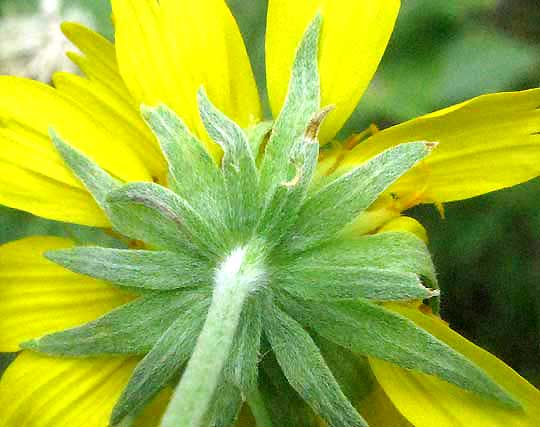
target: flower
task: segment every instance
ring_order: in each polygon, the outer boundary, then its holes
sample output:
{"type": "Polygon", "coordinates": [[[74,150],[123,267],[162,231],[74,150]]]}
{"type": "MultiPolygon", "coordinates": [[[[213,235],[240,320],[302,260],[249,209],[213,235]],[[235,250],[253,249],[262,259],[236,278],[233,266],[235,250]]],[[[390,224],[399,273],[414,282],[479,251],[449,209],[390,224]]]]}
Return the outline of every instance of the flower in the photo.
{"type": "MultiPolygon", "coordinates": [[[[199,89],[202,85],[215,105],[251,136],[257,149],[269,127],[263,123],[258,92],[239,30],[224,1],[112,0],[117,35],[115,45],[77,24],[64,24],[64,33],[83,53],[69,55],[87,77],[58,72],[54,78],[55,88],[15,77],[0,77],[0,203],[47,218],[96,227],[113,228],[130,237],[168,251],[112,251],[85,248],[48,254],[49,258],[85,275],[73,273],[43,258],[43,253],[73,246],[64,239],[36,237],[0,246],[0,351],[15,352],[24,349],[0,381],[1,427],[82,425],[104,427],[133,372],[144,377],[141,367],[158,339],[166,341],[162,328],[172,310],[167,304],[187,304],[149,291],[136,299],[140,278],[131,273],[133,265],[158,266],[143,280],[152,282],[154,292],[172,284],[159,278],[178,267],[178,253],[165,265],[163,259],[176,249],[176,230],[190,231],[194,239],[217,226],[210,216],[202,226],[197,207],[176,206],[189,220],[182,224],[163,200],[178,200],[162,186],[168,186],[191,202],[199,193],[183,194],[184,188],[213,189],[207,179],[214,172],[196,144],[185,146],[179,155],[168,142],[173,135],[187,145],[191,140],[177,114],[217,161],[223,157],[225,176],[234,176],[235,170],[256,172],[246,146],[235,145],[240,139],[238,127],[220,115],[199,89]],[[134,307],[151,299],[153,309],[113,318],[59,334],[47,335],[90,322],[118,307],[134,307]],[[131,352],[116,347],[127,330],[139,338],[125,347],[138,349],[131,352]],[[164,103],[176,113],[162,107],[143,110],[147,125],[139,113],[140,104],[153,106],[164,103]],[[121,289],[90,277],[109,278],[121,289]],[[117,189],[118,183],[139,182],[117,189]],[[102,353],[110,356],[78,358],[102,353]]],[[[399,215],[419,202],[441,204],[516,185],[539,175],[540,90],[484,96],[380,132],[374,130],[341,143],[331,142],[356,105],[374,73],[390,36],[400,6],[397,0],[366,1],[326,0],[299,2],[269,0],[267,36],[267,82],[274,118],[293,121],[304,112],[283,108],[286,99],[312,105],[315,91],[309,44],[315,42],[312,20],[319,12],[323,22],[319,51],[320,105],[335,106],[319,130],[323,116],[299,123],[300,136],[308,124],[304,150],[290,154],[303,166],[308,165],[315,132],[325,145],[313,178],[319,187],[386,161],[408,172],[390,187],[381,184],[382,195],[347,228],[336,227],[346,238],[341,244],[385,251],[384,263],[393,262],[407,278],[425,276],[435,285],[434,275],[418,236],[425,235],[420,223],[399,215]],[[398,260],[404,249],[418,254],[417,265],[403,267],[398,260]],[[414,141],[438,141],[436,150],[431,143],[402,144],[414,141]],[[399,242],[399,252],[390,244],[399,242]]],[[[357,395],[361,413],[370,425],[459,426],[533,426],[540,417],[540,393],[504,364],[454,333],[418,299],[436,298],[437,292],[413,285],[416,297],[404,298],[407,303],[364,304],[367,312],[393,323],[385,331],[397,340],[395,327],[414,335],[426,347],[370,347],[369,367],[353,364],[355,376],[338,378],[357,395]],[[401,367],[431,352],[432,356],[410,370],[401,367]],[[372,378],[360,391],[361,380],[372,378]]],[[[302,305],[306,301],[297,295],[281,302],[267,337],[290,384],[272,385],[278,391],[294,388],[324,419],[341,419],[344,425],[362,425],[317,350],[331,347],[335,323],[319,316],[337,306],[333,303],[302,305]],[[302,381],[315,369],[326,376],[324,386],[333,397],[326,401],[314,382],[303,387],[302,381]],[[317,346],[303,328],[287,328],[296,325],[284,312],[306,320],[321,336],[317,346]],[[278,351],[283,347],[312,357],[311,364],[278,351]]],[[[217,265],[216,284],[239,279],[239,288],[259,281],[260,247],[249,242],[217,265]]],[[[246,215],[233,232],[196,240],[194,247],[215,254],[249,226],[252,218],[246,215]]],[[[120,420],[142,426],[156,425],[170,396],[166,390],[136,419],[120,420]]],[[[303,251],[313,242],[299,239],[292,243],[296,270],[284,268],[287,273],[304,272],[311,259],[303,251]]],[[[283,174],[275,187],[273,170],[266,177],[270,188],[297,188],[309,169],[298,168],[304,173],[283,174]]],[[[185,311],[208,310],[206,293],[194,292],[185,311]]],[[[285,402],[308,419],[311,413],[293,391],[285,402]]],[[[201,275],[208,272],[205,263],[185,253],[182,262],[201,275]]],[[[265,417],[259,397],[248,396],[254,417],[265,417]]],[[[241,201],[233,209],[252,203],[246,191],[230,192],[241,201]]],[[[285,221],[274,223],[270,216],[270,232],[286,235],[285,221]]],[[[343,247],[324,246],[326,256],[338,254],[337,265],[342,259],[343,247]]],[[[181,350],[172,345],[168,358],[159,361],[174,364],[181,350]]],[[[198,359],[192,356],[183,377],[195,374],[198,359]]],[[[249,184],[230,179],[225,188],[245,188],[249,184]]],[[[329,209],[325,226],[344,213],[329,209]]],[[[198,339],[194,354],[207,357],[198,339]]],[[[273,135],[291,131],[276,124],[273,135]]],[[[262,169],[273,144],[267,143],[262,169]]],[[[138,403],[126,398],[120,402],[129,406],[138,403]]],[[[142,381],[142,387],[155,387],[155,383],[142,381]]],[[[216,190],[213,201],[219,201],[221,193],[216,190]]],[[[213,214],[222,215],[217,202],[213,214]]],[[[347,363],[358,357],[347,353],[347,363]]],[[[344,337],[352,341],[362,334],[344,337]]]]}

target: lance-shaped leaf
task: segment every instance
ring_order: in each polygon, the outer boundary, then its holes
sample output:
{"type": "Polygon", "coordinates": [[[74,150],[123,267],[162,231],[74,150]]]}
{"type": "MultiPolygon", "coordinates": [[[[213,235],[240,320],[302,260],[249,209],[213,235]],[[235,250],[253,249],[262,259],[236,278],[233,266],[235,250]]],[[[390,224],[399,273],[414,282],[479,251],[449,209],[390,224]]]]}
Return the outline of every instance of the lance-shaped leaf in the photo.
{"type": "Polygon", "coordinates": [[[438,295],[438,291],[432,291],[424,287],[417,275],[410,273],[405,273],[368,268],[327,266],[320,268],[292,268],[281,274],[278,280],[279,286],[296,296],[304,299],[321,301],[352,300],[363,298],[379,301],[418,300],[426,299],[438,295]]]}
{"type": "Polygon", "coordinates": [[[141,107],[143,117],[156,136],[168,163],[169,168],[168,183],[169,187],[184,199],[189,201],[195,210],[199,212],[204,212],[206,220],[211,224],[214,229],[220,230],[222,238],[226,240],[229,233],[225,220],[228,209],[227,196],[223,174],[202,144],[189,130],[185,124],[174,112],[164,105],[153,108],[145,106],[141,107]]]}
{"type": "Polygon", "coordinates": [[[45,254],[48,259],[74,272],[86,275],[113,283],[119,286],[156,290],[167,290],[212,284],[212,275],[211,268],[206,261],[186,251],[182,252],[131,250],[112,249],[96,247],[78,247],[71,249],[50,251],[45,254]]]}
{"type": "Polygon", "coordinates": [[[149,352],[173,322],[193,306],[209,298],[209,291],[186,291],[155,293],[141,297],[132,302],[120,307],[93,321],[82,326],[51,334],[22,344],[21,347],[48,354],[66,356],[87,356],[133,354],[145,354],[149,352]]]}
{"type": "Polygon", "coordinates": [[[286,181],[282,182],[275,190],[271,198],[267,203],[264,214],[258,226],[258,234],[265,237],[277,245],[295,223],[301,207],[305,199],[316,168],[319,150],[319,145],[317,141],[317,135],[322,122],[330,110],[325,109],[315,115],[309,123],[301,140],[294,145],[290,153],[289,164],[289,170],[286,181]]]}
{"type": "Polygon", "coordinates": [[[294,320],[275,306],[271,306],[264,319],[265,333],[271,345],[278,362],[291,385],[312,408],[318,414],[332,426],[349,427],[368,427],[366,423],[354,408],[343,393],[313,340],[307,332],[294,320]]]}
{"type": "Polygon", "coordinates": [[[204,125],[212,139],[221,146],[224,152],[222,163],[222,168],[228,197],[230,205],[228,223],[232,230],[240,232],[251,232],[253,227],[257,220],[259,212],[259,196],[258,192],[259,182],[259,176],[254,156],[247,138],[242,129],[214,106],[208,98],[205,92],[202,88],[198,94],[199,111],[204,125]]]}
{"type": "MultiPolygon", "coordinates": [[[[202,144],[189,130],[183,121],[170,109],[164,105],[156,107],[141,107],[143,117],[156,136],[168,162],[169,170],[169,185],[171,189],[184,198],[189,198],[193,205],[206,212],[212,206],[214,210],[218,207],[224,208],[226,199],[224,189],[225,189],[223,177],[218,167],[202,144]]],[[[222,210],[217,211],[223,215],[222,210]]]]}
{"type": "Polygon", "coordinates": [[[316,246],[332,238],[374,202],[381,193],[385,190],[396,180],[422,159],[429,154],[435,144],[423,142],[413,142],[399,145],[386,151],[326,185],[307,199],[301,210],[287,249],[291,252],[299,252],[316,246]]]}
{"type": "MultiPolygon", "coordinates": [[[[260,404],[264,405],[265,410],[269,414],[274,427],[280,426],[295,427],[320,427],[320,420],[313,411],[291,386],[285,377],[273,353],[269,351],[261,362],[261,369],[260,394],[261,400],[260,404]]],[[[252,405],[248,402],[251,410],[252,405]]]]}
{"type": "Polygon", "coordinates": [[[251,390],[257,386],[258,367],[262,328],[262,312],[261,301],[257,298],[251,298],[246,304],[243,309],[237,331],[233,343],[228,361],[224,371],[226,379],[240,389],[240,390],[246,396],[251,390]]]}
{"type": "Polygon", "coordinates": [[[352,240],[340,240],[330,243],[320,250],[336,265],[370,265],[375,268],[415,273],[426,279],[432,287],[437,288],[437,281],[435,268],[429,250],[424,242],[412,233],[402,232],[386,232],[373,235],[368,235],[352,240]]]}
{"type": "Polygon", "coordinates": [[[373,387],[374,377],[370,369],[368,360],[355,354],[344,348],[318,335],[313,337],[326,362],[344,393],[351,402],[360,402],[371,392],[373,387]]]}
{"type": "Polygon", "coordinates": [[[301,206],[304,201],[314,173],[318,159],[319,145],[317,139],[320,125],[331,109],[320,110],[320,82],[318,70],[318,48],[321,25],[321,17],[317,16],[308,28],[296,55],[288,93],[284,106],[277,119],[265,151],[262,166],[261,188],[265,195],[265,205],[264,212],[258,227],[258,233],[277,245],[294,224],[301,206]]]}
{"type": "Polygon", "coordinates": [[[303,139],[307,127],[311,119],[320,109],[320,82],[318,70],[318,47],[322,20],[321,16],[317,16],[307,30],[297,52],[293,67],[292,75],[285,104],[276,121],[266,149],[261,168],[261,188],[268,204],[272,200],[274,192],[285,182],[289,180],[291,152],[296,144],[303,139]]]}
{"type": "Polygon", "coordinates": [[[120,183],[113,178],[92,160],[74,147],[64,142],[58,134],[52,129],[49,130],[50,136],[56,148],[68,166],[79,179],[91,194],[98,204],[103,210],[107,211],[106,197],[112,191],[120,186],[120,183]]]}
{"type": "Polygon", "coordinates": [[[237,419],[243,403],[243,400],[240,391],[237,387],[224,379],[216,391],[213,403],[208,413],[208,422],[204,424],[210,427],[231,427],[235,425],[237,419]]]}
{"type": "Polygon", "coordinates": [[[284,297],[279,300],[285,309],[307,327],[312,328],[325,338],[356,353],[385,360],[406,369],[410,369],[433,375],[464,389],[498,401],[511,407],[520,406],[506,391],[492,380],[483,370],[454,350],[407,319],[380,306],[364,301],[332,303],[333,302],[301,304],[291,298],[284,297]]]}
{"type": "Polygon", "coordinates": [[[267,405],[266,401],[262,394],[260,390],[260,385],[256,388],[252,389],[249,395],[246,400],[251,413],[257,425],[261,427],[273,427],[272,417],[267,405]]]}
{"type": "Polygon", "coordinates": [[[123,234],[133,238],[142,240],[159,248],[183,252],[190,249],[195,250],[202,254],[219,254],[223,252],[223,242],[222,237],[188,202],[167,188],[151,183],[130,183],[109,194],[107,200],[113,224],[116,229],[123,234]]]}
{"type": "Polygon", "coordinates": [[[301,298],[321,301],[365,298],[381,301],[425,299],[440,294],[423,286],[419,276],[425,277],[430,284],[436,284],[435,270],[429,253],[424,243],[414,235],[407,233],[393,232],[370,236],[366,236],[356,240],[338,240],[297,255],[294,259],[276,268],[275,280],[288,292],[301,298]]]}
{"type": "Polygon", "coordinates": [[[185,310],[181,314],[163,334],[152,349],[137,366],[126,388],[121,396],[112,413],[111,420],[111,425],[116,426],[127,416],[136,415],[178,374],[181,367],[190,357],[203,324],[206,313],[208,309],[209,300],[202,299],[196,302],[185,310]]]}

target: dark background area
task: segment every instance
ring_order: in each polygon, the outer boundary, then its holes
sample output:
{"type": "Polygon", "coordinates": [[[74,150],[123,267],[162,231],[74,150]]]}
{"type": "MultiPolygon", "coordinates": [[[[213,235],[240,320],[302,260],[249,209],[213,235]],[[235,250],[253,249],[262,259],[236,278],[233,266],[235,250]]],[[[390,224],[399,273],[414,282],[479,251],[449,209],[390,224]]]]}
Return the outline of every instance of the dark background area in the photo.
{"type": "MultiPolygon", "coordinates": [[[[369,90],[343,133],[359,131],[372,123],[385,127],[484,93],[537,87],[540,81],[540,3],[536,0],[454,0],[404,0],[396,30],[382,64],[369,90]]],[[[540,383],[540,179],[521,186],[466,201],[446,204],[446,218],[442,219],[431,205],[419,207],[409,213],[426,224],[431,240],[430,244],[438,269],[443,295],[443,317],[459,332],[496,354],[534,383],[540,383]]],[[[264,31],[266,0],[229,0],[230,4],[239,22],[247,43],[260,87],[264,93],[264,31]]],[[[54,223],[6,208],[0,208],[0,243],[28,235],[43,234],[67,235],[75,238],[100,237],[83,228],[54,223]]],[[[106,0],[68,0],[63,8],[81,7],[93,16],[98,30],[111,38],[110,9],[106,0]]],[[[0,0],[2,13],[31,13],[37,9],[38,0],[0,0]]]]}

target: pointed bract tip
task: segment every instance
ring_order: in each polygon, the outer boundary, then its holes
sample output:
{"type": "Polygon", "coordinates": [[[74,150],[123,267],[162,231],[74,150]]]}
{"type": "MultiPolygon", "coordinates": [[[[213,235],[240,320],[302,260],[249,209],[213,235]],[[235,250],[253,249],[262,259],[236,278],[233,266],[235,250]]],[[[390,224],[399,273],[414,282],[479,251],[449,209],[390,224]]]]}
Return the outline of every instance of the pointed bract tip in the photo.
{"type": "Polygon", "coordinates": [[[146,104],[142,103],[139,108],[142,117],[146,119],[156,108],[157,107],[152,107],[146,104]]]}
{"type": "Polygon", "coordinates": [[[326,118],[336,107],[335,105],[329,105],[321,110],[314,114],[309,123],[306,129],[305,134],[305,139],[313,141],[317,141],[319,131],[323,122],[326,118]]]}
{"type": "Polygon", "coordinates": [[[43,255],[46,259],[52,262],[54,262],[56,263],[58,252],[63,251],[61,250],[50,250],[44,252],[43,255]]]}
{"type": "Polygon", "coordinates": [[[158,104],[154,105],[141,104],[139,109],[141,116],[148,125],[154,130],[153,124],[158,123],[162,121],[164,116],[169,117],[177,114],[167,106],[167,105],[163,103],[158,104]]]}
{"type": "Polygon", "coordinates": [[[197,93],[197,102],[199,109],[199,113],[204,122],[204,117],[208,114],[208,110],[214,108],[214,106],[207,93],[204,87],[204,86],[201,85],[197,93]]]}
{"type": "Polygon", "coordinates": [[[430,294],[429,296],[430,298],[439,297],[441,296],[441,291],[438,289],[428,289],[428,290],[430,294]]]}
{"type": "Polygon", "coordinates": [[[33,339],[26,341],[25,341],[19,344],[20,348],[24,350],[30,350],[37,351],[39,346],[39,338],[35,338],[37,339],[33,339]]]}
{"type": "Polygon", "coordinates": [[[71,148],[72,149],[73,147],[68,146],[68,144],[62,140],[60,136],[51,125],[48,129],[49,138],[50,138],[55,148],[61,156],[61,157],[65,159],[66,153],[67,150],[71,148]]]}
{"type": "Polygon", "coordinates": [[[204,85],[201,85],[198,90],[197,93],[197,98],[199,102],[200,102],[204,100],[208,100],[208,96],[205,88],[204,85]]]}
{"type": "Polygon", "coordinates": [[[439,144],[439,142],[431,141],[425,141],[424,143],[427,148],[430,152],[434,150],[439,144]]]}
{"type": "Polygon", "coordinates": [[[139,110],[143,118],[149,117],[157,112],[168,111],[170,111],[166,104],[162,103],[159,103],[154,105],[150,105],[142,103],[139,108],[139,110]]]}
{"type": "Polygon", "coordinates": [[[322,22],[323,17],[322,12],[322,10],[318,9],[313,19],[312,24],[313,25],[320,25],[322,22]]]}
{"type": "Polygon", "coordinates": [[[497,396],[500,401],[509,408],[514,410],[523,411],[524,409],[523,405],[520,400],[517,399],[514,395],[509,392],[504,388],[502,386],[498,385],[500,389],[500,392],[498,396],[497,396]]]}
{"type": "Polygon", "coordinates": [[[57,133],[53,127],[51,126],[49,126],[48,129],[48,134],[49,136],[53,141],[54,142],[59,139],[59,137],[57,133]]]}

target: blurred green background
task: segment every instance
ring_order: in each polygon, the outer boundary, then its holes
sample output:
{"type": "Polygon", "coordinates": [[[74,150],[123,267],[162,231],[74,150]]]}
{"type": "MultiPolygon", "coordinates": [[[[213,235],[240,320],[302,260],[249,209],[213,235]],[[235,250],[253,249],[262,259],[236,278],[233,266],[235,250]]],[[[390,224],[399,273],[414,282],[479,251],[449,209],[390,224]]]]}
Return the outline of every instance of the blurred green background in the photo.
{"type": "MultiPolygon", "coordinates": [[[[536,0],[404,0],[396,30],[382,64],[367,94],[347,126],[345,132],[358,131],[372,123],[385,127],[484,93],[538,87],[540,80],[540,3],[536,0]]],[[[411,213],[425,224],[431,236],[431,247],[438,269],[444,297],[443,316],[459,332],[496,354],[536,384],[540,383],[540,179],[519,187],[463,202],[446,204],[446,219],[441,219],[435,210],[427,206],[414,209],[411,213]]],[[[100,235],[84,228],[49,222],[10,209],[0,208],[0,243],[34,234],[68,235],[76,239],[101,239],[100,235]]],[[[264,29],[266,0],[229,0],[244,34],[260,87],[264,92],[264,29]]],[[[108,37],[112,37],[108,0],[66,0],[63,8],[80,7],[92,15],[97,29],[108,37]]],[[[1,13],[29,13],[37,9],[38,0],[0,0],[1,13]]]]}

